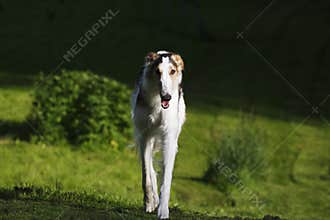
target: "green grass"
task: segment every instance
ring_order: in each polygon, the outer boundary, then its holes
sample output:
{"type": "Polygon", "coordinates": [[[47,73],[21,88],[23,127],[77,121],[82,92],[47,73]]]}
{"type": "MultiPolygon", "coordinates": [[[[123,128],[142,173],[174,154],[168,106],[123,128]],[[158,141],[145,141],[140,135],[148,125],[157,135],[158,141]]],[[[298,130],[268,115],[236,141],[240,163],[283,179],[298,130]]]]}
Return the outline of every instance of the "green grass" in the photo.
{"type": "MultiPolygon", "coordinates": [[[[175,169],[171,199],[173,217],[196,216],[195,211],[210,216],[227,216],[260,217],[269,214],[289,219],[324,219],[330,215],[328,205],[330,200],[329,151],[328,140],[330,129],[315,119],[310,119],[294,133],[273,153],[276,147],[300,122],[303,118],[295,118],[291,120],[255,115],[255,123],[267,132],[267,145],[263,146],[266,162],[264,168],[256,171],[261,172],[261,178],[254,178],[247,175],[242,178],[244,185],[255,193],[265,206],[260,211],[246,194],[234,189],[231,194],[225,194],[201,180],[208,165],[208,159],[217,145],[224,131],[233,129],[239,125],[241,111],[219,107],[215,104],[192,103],[188,104],[187,120],[181,136],[175,169]]],[[[76,196],[74,200],[66,201],[65,197],[59,197],[58,205],[54,205],[51,197],[26,194],[9,199],[0,193],[0,216],[12,215],[11,217],[53,216],[63,212],[67,215],[82,216],[117,216],[150,218],[155,215],[144,215],[142,209],[142,192],[139,161],[135,149],[130,148],[120,151],[111,149],[103,151],[88,151],[67,146],[49,146],[31,143],[26,139],[22,139],[20,129],[31,130],[26,124],[25,120],[31,106],[31,87],[13,87],[0,89],[1,110],[0,110],[1,132],[10,125],[12,129],[0,134],[0,188],[13,193],[15,186],[32,186],[43,189],[50,188],[61,193],[73,192],[76,196]],[[89,202],[84,196],[78,199],[80,194],[93,196],[91,205],[80,207],[80,203],[89,202]],[[127,211],[112,211],[126,206],[127,211]],[[111,209],[106,208],[109,202],[111,209]],[[102,202],[96,202],[101,198],[102,202]]]]}

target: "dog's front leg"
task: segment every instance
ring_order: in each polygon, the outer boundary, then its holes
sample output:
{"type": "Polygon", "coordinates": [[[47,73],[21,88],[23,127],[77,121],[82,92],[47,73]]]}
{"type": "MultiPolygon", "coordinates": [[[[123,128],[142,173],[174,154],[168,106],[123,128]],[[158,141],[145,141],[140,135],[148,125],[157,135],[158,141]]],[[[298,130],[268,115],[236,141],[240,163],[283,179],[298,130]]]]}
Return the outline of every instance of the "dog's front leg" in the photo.
{"type": "Polygon", "coordinates": [[[173,171],[175,158],[177,150],[177,138],[173,135],[168,135],[165,139],[163,147],[164,147],[163,152],[163,178],[160,193],[160,203],[158,209],[158,218],[162,219],[166,219],[169,218],[169,210],[168,206],[170,197],[170,193],[172,177],[172,173],[173,171]]]}
{"type": "Polygon", "coordinates": [[[144,194],[144,202],[145,210],[146,212],[150,212],[154,211],[158,204],[158,195],[154,193],[155,189],[157,194],[157,189],[158,188],[154,189],[155,185],[155,183],[157,187],[157,182],[155,182],[156,175],[152,165],[152,153],[154,141],[154,139],[150,138],[148,138],[148,139],[140,141],[141,150],[142,168],[142,183],[144,194]]]}

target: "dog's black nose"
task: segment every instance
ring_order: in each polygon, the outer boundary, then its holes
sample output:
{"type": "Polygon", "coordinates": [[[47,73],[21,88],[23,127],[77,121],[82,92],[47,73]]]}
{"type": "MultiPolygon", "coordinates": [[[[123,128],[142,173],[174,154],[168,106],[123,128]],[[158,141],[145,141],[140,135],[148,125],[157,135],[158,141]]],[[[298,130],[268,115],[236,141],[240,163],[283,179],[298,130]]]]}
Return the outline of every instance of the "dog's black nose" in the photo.
{"type": "Polygon", "coordinates": [[[161,96],[161,99],[165,101],[170,101],[171,99],[171,95],[169,94],[165,94],[167,95],[161,96]]]}

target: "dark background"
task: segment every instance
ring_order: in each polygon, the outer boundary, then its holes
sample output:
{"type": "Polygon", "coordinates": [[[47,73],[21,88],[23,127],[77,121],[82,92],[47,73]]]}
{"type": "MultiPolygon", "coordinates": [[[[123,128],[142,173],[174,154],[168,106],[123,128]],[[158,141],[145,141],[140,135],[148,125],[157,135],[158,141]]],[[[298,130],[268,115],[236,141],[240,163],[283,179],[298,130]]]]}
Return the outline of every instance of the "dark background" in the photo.
{"type": "MultiPolygon", "coordinates": [[[[0,87],[31,84],[39,72],[51,73],[63,60],[63,56],[79,39],[108,9],[120,11],[100,33],[70,62],[66,62],[60,67],[66,69],[90,70],[123,81],[132,87],[146,52],[166,49],[181,54],[186,63],[185,80],[185,89],[188,103],[196,106],[200,102],[253,110],[263,114],[279,117],[304,116],[312,111],[311,105],[316,106],[325,99],[330,92],[330,2],[325,0],[275,1],[262,13],[260,12],[272,2],[259,0],[249,1],[236,0],[230,1],[199,1],[195,0],[163,1],[114,1],[48,0],[20,1],[0,0],[0,87]],[[243,38],[238,36],[236,32],[243,32],[243,38]],[[310,106],[301,96],[304,95],[310,106]]],[[[329,110],[330,100],[323,104],[321,110],[325,118],[330,118],[329,110]]]]}

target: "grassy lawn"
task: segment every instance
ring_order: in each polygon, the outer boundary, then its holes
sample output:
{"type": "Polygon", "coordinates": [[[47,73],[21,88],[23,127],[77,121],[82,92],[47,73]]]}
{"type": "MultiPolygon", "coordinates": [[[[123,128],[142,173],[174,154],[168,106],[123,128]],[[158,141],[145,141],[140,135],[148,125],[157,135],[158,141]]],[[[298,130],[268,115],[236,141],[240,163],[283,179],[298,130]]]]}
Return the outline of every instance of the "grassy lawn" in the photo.
{"type": "MultiPolygon", "coordinates": [[[[302,118],[283,119],[255,114],[255,123],[262,127],[268,135],[267,143],[263,148],[265,159],[262,168],[255,170],[261,177],[256,179],[247,175],[242,178],[244,185],[255,193],[263,204],[263,209],[259,209],[254,203],[249,200],[249,195],[234,189],[230,194],[223,193],[213,186],[201,180],[208,164],[208,159],[219,142],[223,132],[239,126],[240,110],[220,107],[215,103],[191,103],[188,109],[187,120],[182,133],[174,176],[171,203],[173,218],[191,217],[224,216],[262,217],[268,214],[280,216],[287,219],[326,219],[330,214],[329,208],[330,194],[329,184],[330,180],[329,171],[330,167],[329,142],[330,129],[315,118],[311,118],[298,128],[302,118]],[[197,216],[194,212],[202,213],[197,216]]],[[[32,103],[31,86],[23,85],[0,89],[0,100],[1,104],[0,115],[0,189],[0,216],[9,218],[38,216],[52,219],[62,213],[64,218],[76,217],[87,218],[91,217],[108,218],[153,218],[154,216],[144,215],[142,209],[142,195],[140,167],[135,149],[129,147],[122,151],[112,149],[88,151],[67,146],[50,146],[33,144],[25,138],[24,133],[31,129],[26,121],[32,103]],[[34,187],[46,192],[38,194],[34,187]],[[65,192],[72,192],[72,197],[65,196],[65,192]]]]}

